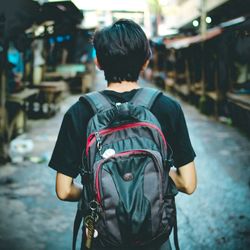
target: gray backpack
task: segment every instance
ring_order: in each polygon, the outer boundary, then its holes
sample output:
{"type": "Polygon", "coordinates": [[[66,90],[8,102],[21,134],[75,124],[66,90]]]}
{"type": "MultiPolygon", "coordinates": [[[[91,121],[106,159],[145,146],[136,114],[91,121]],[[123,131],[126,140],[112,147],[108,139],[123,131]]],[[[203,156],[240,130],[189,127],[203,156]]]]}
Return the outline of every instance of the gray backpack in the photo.
{"type": "Polygon", "coordinates": [[[84,98],[90,105],[95,113],[88,123],[86,148],[83,153],[82,165],[80,171],[82,177],[83,191],[75,221],[73,240],[73,249],[75,249],[78,230],[82,221],[87,230],[87,235],[83,237],[82,249],[90,249],[96,236],[100,245],[107,248],[143,249],[144,246],[159,245],[168,239],[172,229],[174,226],[174,239],[177,250],[179,249],[177,235],[176,212],[174,196],[176,194],[173,183],[169,177],[169,171],[172,164],[172,151],[166,141],[158,121],[150,109],[160,92],[150,88],[140,88],[130,102],[120,103],[113,103],[101,92],[95,92],[87,94],[79,99],[84,98]]]}

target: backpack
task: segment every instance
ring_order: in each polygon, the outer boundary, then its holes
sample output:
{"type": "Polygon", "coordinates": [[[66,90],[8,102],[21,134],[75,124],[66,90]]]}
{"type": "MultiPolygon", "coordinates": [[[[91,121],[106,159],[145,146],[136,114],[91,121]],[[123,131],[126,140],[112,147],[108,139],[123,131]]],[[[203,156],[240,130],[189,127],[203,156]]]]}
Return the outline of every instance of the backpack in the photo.
{"type": "Polygon", "coordinates": [[[87,139],[86,148],[83,153],[80,171],[83,187],[82,198],[79,203],[74,225],[73,241],[72,248],[76,248],[77,235],[81,222],[88,228],[87,236],[83,237],[85,249],[91,249],[92,241],[96,234],[101,245],[108,248],[141,248],[152,245],[164,243],[169,237],[173,227],[175,247],[179,250],[177,234],[176,210],[174,197],[177,193],[169,175],[169,171],[172,164],[172,151],[167,143],[157,119],[150,110],[155,100],[161,92],[150,88],[140,88],[130,102],[120,103],[112,103],[102,92],[94,92],[84,95],[79,99],[89,103],[94,112],[94,116],[90,120],[87,127],[87,139]]]}

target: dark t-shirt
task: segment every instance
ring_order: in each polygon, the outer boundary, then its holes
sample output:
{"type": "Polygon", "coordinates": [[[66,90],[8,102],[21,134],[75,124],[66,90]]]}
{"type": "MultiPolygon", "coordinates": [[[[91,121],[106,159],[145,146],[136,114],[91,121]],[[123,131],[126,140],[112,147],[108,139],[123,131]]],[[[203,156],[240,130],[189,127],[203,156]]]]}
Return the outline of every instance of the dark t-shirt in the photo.
{"type": "MultiPolygon", "coordinates": [[[[55,147],[50,161],[49,166],[57,171],[73,178],[77,177],[79,171],[79,167],[81,163],[82,153],[85,147],[87,136],[86,134],[88,122],[93,115],[94,114],[91,108],[87,102],[78,101],[73,105],[71,106],[64,116],[55,147]]],[[[157,118],[162,128],[165,137],[173,152],[174,165],[178,168],[194,160],[195,154],[191,144],[184,116],[182,109],[178,102],[168,96],[161,94],[156,100],[151,109],[151,111],[157,118]]],[[[131,100],[134,94],[139,90],[135,89],[131,91],[120,93],[109,90],[105,90],[102,92],[115,102],[127,102],[131,100]]]]}

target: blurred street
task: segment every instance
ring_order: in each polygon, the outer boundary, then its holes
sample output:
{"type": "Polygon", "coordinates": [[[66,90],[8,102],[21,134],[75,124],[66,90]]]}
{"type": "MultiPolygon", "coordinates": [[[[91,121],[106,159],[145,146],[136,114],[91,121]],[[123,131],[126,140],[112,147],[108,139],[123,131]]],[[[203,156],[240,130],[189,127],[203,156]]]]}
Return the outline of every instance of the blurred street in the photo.
{"type": "MultiPolygon", "coordinates": [[[[197,155],[196,162],[198,177],[198,189],[191,197],[180,193],[177,197],[179,237],[181,249],[186,250],[204,250],[208,249],[219,250],[248,250],[250,243],[250,179],[250,140],[235,128],[218,122],[213,119],[203,115],[194,107],[180,101],[184,110],[192,143],[197,155]]],[[[72,230],[73,222],[76,209],[76,203],[63,202],[58,200],[55,194],[55,172],[47,166],[50,155],[53,149],[63,116],[67,109],[78,99],[80,95],[69,95],[61,104],[60,112],[50,119],[28,120],[28,133],[24,135],[34,142],[34,149],[24,162],[16,164],[7,164],[0,168],[0,212],[1,216],[0,231],[0,250],[67,250],[71,248],[72,230]]],[[[101,89],[105,87],[105,81],[99,72],[96,78],[97,83],[95,89],[101,89]]]]}

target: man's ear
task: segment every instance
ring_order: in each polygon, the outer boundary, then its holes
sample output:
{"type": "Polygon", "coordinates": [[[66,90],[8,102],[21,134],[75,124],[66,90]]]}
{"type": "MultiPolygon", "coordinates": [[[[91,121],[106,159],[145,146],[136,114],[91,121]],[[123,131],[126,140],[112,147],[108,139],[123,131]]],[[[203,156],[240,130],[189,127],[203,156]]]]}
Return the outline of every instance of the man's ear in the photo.
{"type": "Polygon", "coordinates": [[[102,70],[102,68],[96,56],[94,59],[94,61],[97,67],[101,70],[102,70]]]}
{"type": "Polygon", "coordinates": [[[143,65],[141,71],[144,71],[147,67],[149,63],[149,58],[143,65]]]}

